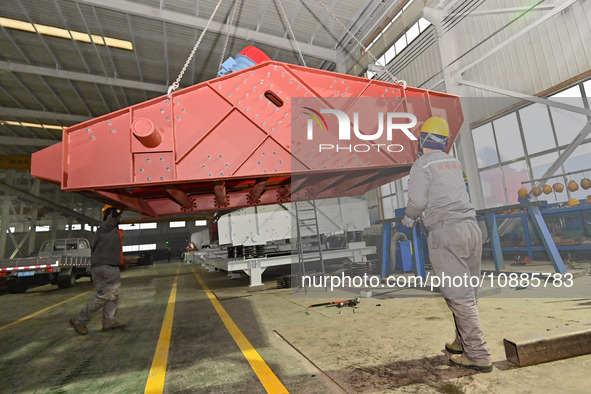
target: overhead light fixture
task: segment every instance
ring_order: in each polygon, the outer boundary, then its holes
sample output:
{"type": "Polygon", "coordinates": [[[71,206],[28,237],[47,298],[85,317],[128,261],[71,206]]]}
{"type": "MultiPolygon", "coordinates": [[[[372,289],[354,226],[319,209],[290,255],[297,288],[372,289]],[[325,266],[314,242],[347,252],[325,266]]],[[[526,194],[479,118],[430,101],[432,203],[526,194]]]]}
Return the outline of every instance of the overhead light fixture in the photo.
{"type": "Polygon", "coordinates": [[[66,127],[55,125],[39,124],[26,122],[10,121],[0,120],[0,124],[2,124],[14,126],[26,127],[41,128],[55,130],[62,130],[66,127]]]}
{"type": "Polygon", "coordinates": [[[0,26],[8,28],[42,34],[45,35],[67,39],[71,39],[87,43],[93,43],[97,45],[103,45],[133,51],[133,44],[129,41],[107,37],[64,29],[40,24],[32,24],[27,22],[6,18],[0,17],[0,26]]]}

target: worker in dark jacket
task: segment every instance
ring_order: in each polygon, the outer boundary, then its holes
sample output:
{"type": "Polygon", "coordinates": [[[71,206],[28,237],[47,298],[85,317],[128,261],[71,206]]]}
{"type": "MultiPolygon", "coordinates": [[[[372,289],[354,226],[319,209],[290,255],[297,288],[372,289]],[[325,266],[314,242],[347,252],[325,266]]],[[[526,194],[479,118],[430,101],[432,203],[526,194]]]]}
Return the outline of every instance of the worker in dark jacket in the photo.
{"type": "Polygon", "coordinates": [[[480,322],[477,304],[478,284],[475,279],[480,277],[481,264],[482,236],[475,217],[475,211],[469,200],[460,162],[443,151],[448,142],[449,130],[447,121],[438,115],[425,121],[421,129],[419,141],[419,151],[423,153],[415,162],[411,168],[408,186],[408,202],[403,220],[405,226],[412,227],[420,217],[429,232],[428,237],[429,258],[435,275],[439,277],[441,293],[453,314],[456,327],[456,339],[451,343],[447,343],[445,348],[451,354],[450,361],[455,365],[484,372],[492,371],[491,356],[487,348],[480,322]],[[462,277],[462,284],[457,279],[462,277]]]}
{"type": "Polygon", "coordinates": [[[119,289],[121,284],[119,267],[122,249],[122,244],[118,226],[121,215],[121,211],[109,205],[105,205],[102,210],[102,224],[97,230],[92,248],[91,263],[91,275],[97,291],[96,295],[79,313],[76,317],[70,319],[70,324],[79,335],[88,335],[87,325],[92,315],[102,307],[103,311],[102,331],[106,331],[123,328],[124,324],[119,322],[114,318],[117,307],[119,289]]]}

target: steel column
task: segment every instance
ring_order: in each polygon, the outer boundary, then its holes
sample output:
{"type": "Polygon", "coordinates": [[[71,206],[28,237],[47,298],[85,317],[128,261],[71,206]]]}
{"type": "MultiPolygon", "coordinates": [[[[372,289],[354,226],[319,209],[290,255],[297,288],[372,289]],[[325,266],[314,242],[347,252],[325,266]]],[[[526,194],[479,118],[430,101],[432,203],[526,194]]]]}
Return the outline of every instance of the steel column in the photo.
{"type": "Polygon", "coordinates": [[[491,245],[495,267],[497,271],[503,270],[505,267],[500,239],[496,217],[494,213],[491,212],[486,214],[486,221],[489,232],[489,237],[491,241],[491,245]]]}
{"type": "Polygon", "coordinates": [[[561,273],[566,273],[567,270],[563,261],[549,231],[540,211],[539,207],[527,204],[527,211],[531,218],[537,230],[546,251],[550,258],[556,272],[561,273]]]}

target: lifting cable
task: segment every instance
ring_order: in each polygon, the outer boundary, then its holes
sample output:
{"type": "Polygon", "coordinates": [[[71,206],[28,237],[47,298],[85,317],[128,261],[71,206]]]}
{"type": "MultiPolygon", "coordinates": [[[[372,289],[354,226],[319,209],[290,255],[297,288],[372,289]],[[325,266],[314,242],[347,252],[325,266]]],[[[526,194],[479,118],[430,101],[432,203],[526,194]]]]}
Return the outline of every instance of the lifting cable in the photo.
{"type": "Polygon", "coordinates": [[[307,67],[307,66],[302,53],[299,47],[298,41],[297,40],[293,32],[291,25],[283,7],[282,1],[280,0],[276,0],[278,4],[286,24],[289,30],[289,32],[302,62],[303,67],[307,67]]]}
{"type": "Polygon", "coordinates": [[[228,25],[225,42],[218,69],[218,75],[217,73],[218,76],[222,68],[223,63],[225,59],[225,55],[229,41],[231,28],[235,15],[240,3],[240,0],[236,0],[235,3],[234,8],[231,15],[231,18],[228,25]]]}
{"type": "MultiPolygon", "coordinates": [[[[364,52],[368,54],[375,64],[378,60],[368,49],[338,18],[321,0],[316,0],[317,3],[320,4],[323,9],[344,29],[349,36],[357,42],[357,44],[363,48],[364,52]]],[[[407,86],[406,80],[401,80],[397,78],[391,74],[387,67],[384,66],[384,71],[391,79],[394,83],[403,85],[405,90],[407,86]]]]}
{"type": "Polygon", "coordinates": [[[170,100],[171,94],[174,90],[178,89],[180,82],[198,47],[201,41],[208,29],[210,24],[218,10],[222,0],[219,0],[215,8],[206,25],[202,31],[201,34],[193,48],[189,56],[177,78],[175,82],[172,83],[168,89],[167,95],[170,100]]]}

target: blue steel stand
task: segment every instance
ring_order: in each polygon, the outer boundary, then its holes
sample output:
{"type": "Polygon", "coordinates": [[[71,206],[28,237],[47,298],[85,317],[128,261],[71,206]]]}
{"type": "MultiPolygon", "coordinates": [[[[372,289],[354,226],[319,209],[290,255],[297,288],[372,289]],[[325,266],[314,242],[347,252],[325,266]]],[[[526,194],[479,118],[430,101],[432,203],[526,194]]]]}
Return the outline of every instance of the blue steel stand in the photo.
{"type": "Polygon", "coordinates": [[[492,212],[486,213],[486,221],[490,236],[491,240],[491,245],[495,267],[496,270],[499,271],[505,268],[499,233],[495,214],[492,212]]]}
{"type": "Polygon", "coordinates": [[[530,233],[528,229],[527,217],[528,216],[525,215],[521,216],[521,218],[522,226],[524,230],[524,236],[527,249],[528,255],[531,261],[534,261],[534,253],[533,253],[531,237],[530,233]]]}
{"type": "Polygon", "coordinates": [[[563,261],[549,231],[538,206],[531,205],[527,202],[522,203],[526,206],[528,214],[532,220],[539,234],[546,251],[550,258],[556,272],[564,274],[568,271],[563,261]]]}
{"type": "Polygon", "coordinates": [[[390,251],[391,229],[391,223],[384,223],[383,226],[382,259],[382,278],[386,278],[389,274],[390,251]]]}
{"type": "Polygon", "coordinates": [[[413,253],[416,270],[417,275],[421,277],[422,279],[426,280],[426,273],[425,269],[423,251],[422,246],[423,248],[422,241],[418,229],[419,223],[417,223],[412,229],[413,249],[413,253]]]}

